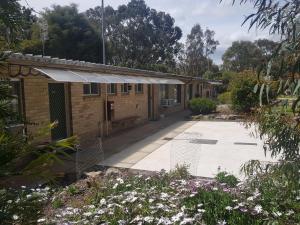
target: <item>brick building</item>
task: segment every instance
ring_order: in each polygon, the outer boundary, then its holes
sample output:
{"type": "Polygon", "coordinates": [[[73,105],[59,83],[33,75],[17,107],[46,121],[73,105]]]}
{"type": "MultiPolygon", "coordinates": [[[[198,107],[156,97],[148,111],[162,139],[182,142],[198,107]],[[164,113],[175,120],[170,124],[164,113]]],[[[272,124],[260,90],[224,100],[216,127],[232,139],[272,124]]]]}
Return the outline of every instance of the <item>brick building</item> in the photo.
{"type": "Polygon", "coordinates": [[[143,123],[149,120],[158,120],[163,116],[183,110],[187,107],[188,100],[196,96],[213,97],[212,86],[204,80],[186,76],[134,69],[77,61],[15,53],[10,55],[6,69],[1,71],[1,79],[7,79],[11,82],[16,99],[13,104],[16,111],[20,113],[29,123],[25,127],[26,132],[34,134],[42,127],[47,125],[51,122],[58,121],[57,127],[52,130],[49,139],[61,139],[73,135],[78,136],[81,144],[85,145],[97,137],[108,135],[120,130],[143,123]]]}

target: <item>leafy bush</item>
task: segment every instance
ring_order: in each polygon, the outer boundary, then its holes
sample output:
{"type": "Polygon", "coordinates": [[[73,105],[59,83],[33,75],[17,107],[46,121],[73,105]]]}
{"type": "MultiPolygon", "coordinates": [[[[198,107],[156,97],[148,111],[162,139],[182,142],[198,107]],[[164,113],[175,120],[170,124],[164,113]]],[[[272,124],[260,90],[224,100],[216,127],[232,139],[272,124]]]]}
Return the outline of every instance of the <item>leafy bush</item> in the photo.
{"type": "Polygon", "coordinates": [[[216,180],[220,183],[224,183],[231,187],[235,187],[238,183],[239,182],[237,178],[233,175],[231,175],[226,172],[221,172],[216,175],[216,180]]]}
{"type": "Polygon", "coordinates": [[[218,96],[218,101],[222,104],[231,104],[231,92],[228,91],[223,93],[219,95],[218,96]]]}
{"type": "Polygon", "coordinates": [[[193,114],[207,114],[211,113],[216,110],[216,103],[212,100],[205,98],[193,98],[189,103],[189,107],[191,110],[193,114]]]}
{"type": "Polygon", "coordinates": [[[256,107],[259,103],[259,95],[258,93],[254,93],[254,88],[257,83],[257,81],[255,77],[251,74],[239,74],[230,82],[229,89],[231,93],[232,109],[238,112],[250,112],[252,107],[256,107]]]}

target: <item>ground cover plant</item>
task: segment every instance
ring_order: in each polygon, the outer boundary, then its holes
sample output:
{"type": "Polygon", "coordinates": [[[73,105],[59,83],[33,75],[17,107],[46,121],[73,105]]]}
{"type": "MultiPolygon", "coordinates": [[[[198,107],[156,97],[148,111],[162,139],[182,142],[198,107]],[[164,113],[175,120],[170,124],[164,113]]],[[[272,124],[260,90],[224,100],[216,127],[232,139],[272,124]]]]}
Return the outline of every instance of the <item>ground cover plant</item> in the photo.
{"type": "Polygon", "coordinates": [[[193,224],[222,225],[229,224],[233,225],[274,224],[300,224],[300,193],[293,193],[293,195],[278,195],[275,190],[264,184],[256,190],[245,184],[230,185],[213,180],[196,178],[189,175],[186,168],[179,168],[171,173],[159,172],[151,175],[139,174],[132,174],[125,170],[118,173],[113,173],[91,178],[84,179],[64,188],[53,189],[48,187],[29,189],[24,187],[20,190],[0,190],[0,218],[3,224],[112,224],[116,225],[125,224],[193,224]]]}

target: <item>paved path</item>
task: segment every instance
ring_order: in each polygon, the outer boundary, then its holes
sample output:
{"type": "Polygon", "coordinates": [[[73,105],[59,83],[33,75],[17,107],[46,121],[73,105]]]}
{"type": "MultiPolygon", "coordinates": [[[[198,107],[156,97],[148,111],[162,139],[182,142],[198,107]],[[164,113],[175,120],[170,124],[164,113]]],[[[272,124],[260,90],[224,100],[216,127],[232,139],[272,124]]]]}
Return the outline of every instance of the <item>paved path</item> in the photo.
{"type": "Polygon", "coordinates": [[[101,163],[101,165],[111,166],[153,171],[158,171],[162,169],[169,170],[173,168],[178,164],[188,164],[190,167],[190,172],[194,175],[206,177],[213,177],[220,170],[225,170],[241,178],[243,177],[240,171],[241,165],[250,160],[255,159],[263,161],[276,161],[268,155],[265,157],[263,149],[263,142],[259,139],[250,134],[254,129],[247,130],[241,123],[233,122],[214,122],[202,121],[196,122],[192,121],[180,121],[126,148],[121,152],[113,155],[101,163]]]}
{"type": "MultiPolygon", "coordinates": [[[[120,156],[124,155],[123,150],[129,147],[142,140],[146,141],[148,137],[154,134],[159,138],[166,132],[173,130],[183,122],[189,114],[189,111],[183,111],[171,115],[158,121],[150,121],[144,124],[137,127],[120,132],[110,137],[105,139],[102,144],[102,149],[99,149],[99,143],[97,140],[93,143],[90,143],[90,147],[85,148],[84,150],[80,151],[76,154],[72,154],[71,157],[64,159],[65,163],[61,164],[55,165],[53,170],[56,172],[67,173],[75,173],[76,171],[81,173],[86,170],[96,165],[100,164],[105,159],[109,158],[115,154],[120,152],[120,156]],[[173,128],[168,128],[171,126],[173,128]]],[[[116,166],[125,166],[124,162],[123,164],[119,164],[116,166]]],[[[144,155],[141,153],[137,153],[137,155],[144,155]]],[[[127,162],[127,163],[129,167],[128,160],[127,162]]],[[[150,151],[149,149],[145,151],[150,151]]]]}

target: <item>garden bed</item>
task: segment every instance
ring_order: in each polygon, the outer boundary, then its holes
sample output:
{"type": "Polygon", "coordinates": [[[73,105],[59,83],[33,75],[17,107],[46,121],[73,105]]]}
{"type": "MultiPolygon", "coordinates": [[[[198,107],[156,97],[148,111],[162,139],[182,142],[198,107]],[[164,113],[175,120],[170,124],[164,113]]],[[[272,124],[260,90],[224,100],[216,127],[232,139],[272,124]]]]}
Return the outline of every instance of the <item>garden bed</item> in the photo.
{"type": "Polygon", "coordinates": [[[257,190],[249,190],[241,183],[236,186],[236,180],[231,176],[225,173],[218,176],[219,182],[189,176],[185,168],[179,168],[171,173],[159,172],[151,175],[139,174],[132,174],[126,170],[122,171],[113,170],[108,173],[100,172],[93,172],[91,176],[66,187],[54,189],[47,187],[28,190],[24,187],[20,190],[1,190],[1,199],[0,218],[3,224],[114,224],[118,225],[125,224],[192,224],[222,225],[229,224],[235,225],[256,224],[268,224],[267,222],[278,221],[270,224],[297,224],[299,220],[299,199],[295,199],[293,208],[288,209],[278,203],[278,207],[274,207],[264,195],[257,190]]]}

